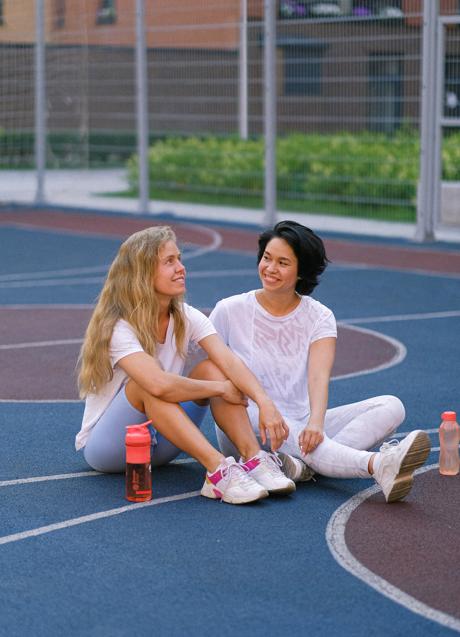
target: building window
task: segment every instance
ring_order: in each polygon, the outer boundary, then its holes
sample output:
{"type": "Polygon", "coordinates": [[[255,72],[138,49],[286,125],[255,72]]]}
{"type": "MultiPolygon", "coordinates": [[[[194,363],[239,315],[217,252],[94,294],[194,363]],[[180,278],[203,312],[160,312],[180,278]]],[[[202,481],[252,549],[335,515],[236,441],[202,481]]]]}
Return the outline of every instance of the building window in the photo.
{"type": "Polygon", "coordinates": [[[279,17],[282,19],[297,19],[317,17],[336,17],[342,15],[340,4],[340,2],[320,2],[309,0],[281,0],[279,7],[279,17]]]}
{"type": "Polygon", "coordinates": [[[54,5],[54,28],[57,29],[63,28],[65,25],[65,17],[66,11],[65,0],[55,0],[54,5]]]}
{"type": "Polygon", "coordinates": [[[357,17],[397,18],[403,17],[403,13],[401,5],[401,0],[353,0],[352,5],[352,14],[357,17]]]}
{"type": "Polygon", "coordinates": [[[402,56],[398,54],[377,53],[370,56],[369,63],[369,130],[387,133],[393,133],[402,123],[402,111],[403,61],[402,56]]]}
{"type": "Polygon", "coordinates": [[[316,18],[358,17],[359,18],[375,17],[384,18],[398,18],[403,17],[401,5],[401,0],[346,0],[324,1],[320,2],[316,0],[281,0],[279,7],[279,17],[285,20],[289,19],[316,18]]]}
{"type": "Polygon", "coordinates": [[[112,24],[116,22],[117,16],[115,4],[115,0],[99,0],[96,19],[96,24],[112,24]]]}
{"type": "Polygon", "coordinates": [[[284,72],[284,94],[288,96],[315,96],[321,94],[322,86],[322,60],[327,44],[321,41],[304,39],[299,40],[287,38],[276,43],[283,48],[284,72]]]}

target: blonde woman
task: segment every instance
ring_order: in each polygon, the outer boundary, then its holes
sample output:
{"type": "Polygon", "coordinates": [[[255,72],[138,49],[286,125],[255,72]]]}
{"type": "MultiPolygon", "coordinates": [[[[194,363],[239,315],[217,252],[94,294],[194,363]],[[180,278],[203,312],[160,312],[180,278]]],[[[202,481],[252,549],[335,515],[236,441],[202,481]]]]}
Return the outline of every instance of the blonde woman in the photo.
{"type": "Polygon", "coordinates": [[[206,478],[201,492],[203,496],[235,504],[254,501],[273,493],[288,493],[295,490],[295,484],[281,472],[277,455],[261,450],[246,413],[247,396],[258,405],[260,428],[264,440],[270,439],[273,453],[289,435],[285,422],[252,373],[224,344],[207,317],[183,301],[186,273],[173,231],[168,226],[157,226],[135,233],[124,242],[112,264],[87,329],[80,356],[79,386],[81,397],[86,399],[82,427],[76,438],[76,449],[83,449],[85,459],[92,468],[104,472],[123,472],[125,467],[125,427],[152,419],[152,466],[168,463],[183,450],[207,468],[206,478]],[[199,429],[209,400],[214,418],[242,457],[238,463],[233,457],[225,457],[211,445],[199,429]],[[187,377],[182,376],[189,343],[199,343],[209,358],[198,364],[187,377]]]}

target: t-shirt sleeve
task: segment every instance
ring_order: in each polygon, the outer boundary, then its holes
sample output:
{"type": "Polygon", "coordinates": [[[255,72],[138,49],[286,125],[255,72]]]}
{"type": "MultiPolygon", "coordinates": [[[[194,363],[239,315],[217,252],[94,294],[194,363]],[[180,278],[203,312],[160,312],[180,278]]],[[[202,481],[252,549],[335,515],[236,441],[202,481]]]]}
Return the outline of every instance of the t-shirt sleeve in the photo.
{"type": "Polygon", "coordinates": [[[112,336],[109,350],[109,354],[112,366],[114,369],[119,360],[130,354],[144,351],[134,331],[129,324],[123,320],[119,320],[115,325],[112,336]]]}
{"type": "Polygon", "coordinates": [[[331,310],[325,307],[324,307],[316,323],[312,333],[311,342],[313,342],[323,338],[332,337],[337,337],[337,329],[335,316],[331,310]]]}
{"type": "Polygon", "coordinates": [[[209,317],[217,332],[224,342],[228,345],[229,335],[229,324],[227,308],[224,302],[220,300],[217,304],[211,313],[209,317]]]}
{"type": "Polygon", "coordinates": [[[189,322],[190,336],[190,340],[194,343],[198,343],[206,337],[216,333],[216,330],[208,317],[198,310],[190,306],[186,306],[187,317],[189,322]]]}

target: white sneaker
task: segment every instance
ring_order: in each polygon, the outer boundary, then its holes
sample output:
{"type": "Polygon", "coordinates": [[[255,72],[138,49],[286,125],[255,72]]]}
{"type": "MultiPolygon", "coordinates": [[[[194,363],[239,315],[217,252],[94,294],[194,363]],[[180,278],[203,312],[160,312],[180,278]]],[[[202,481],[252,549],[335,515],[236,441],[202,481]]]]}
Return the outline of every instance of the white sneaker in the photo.
{"type": "Polygon", "coordinates": [[[277,452],[278,457],[281,461],[281,468],[285,476],[286,476],[295,482],[295,483],[308,481],[312,479],[314,480],[314,476],[315,472],[301,460],[288,454],[277,452]]]}
{"type": "Polygon", "coordinates": [[[201,491],[201,495],[213,499],[219,499],[222,501],[233,504],[241,504],[253,502],[268,496],[268,492],[260,485],[256,481],[252,479],[241,465],[237,463],[233,457],[228,457],[219,465],[215,472],[211,474],[207,471],[205,481],[201,491]]]}
{"type": "Polygon", "coordinates": [[[296,490],[295,484],[292,480],[285,476],[281,470],[281,461],[276,454],[260,450],[257,455],[244,462],[240,459],[240,465],[244,468],[251,478],[257,482],[271,494],[288,494],[296,490]]]}
{"type": "Polygon", "coordinates": [[[431,444],[428,434],[421,430],[414,430],[400,442],[393,440],[383,443],[380,449],[380,454],[373,477],[380,486],[387,502],[391,502],[403,499],[411,490],[413,482],[413,474],[416,469],[423,465],[430,452],[431,444]]]}

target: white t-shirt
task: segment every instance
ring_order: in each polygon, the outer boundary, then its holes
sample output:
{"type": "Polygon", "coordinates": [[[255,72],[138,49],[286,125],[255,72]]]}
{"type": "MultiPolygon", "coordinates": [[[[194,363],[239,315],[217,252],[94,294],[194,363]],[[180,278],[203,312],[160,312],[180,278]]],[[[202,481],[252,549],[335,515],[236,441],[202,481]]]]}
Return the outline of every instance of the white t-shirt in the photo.
{"type": "MultiPolygon", "coordinates": [[[[322,338],[337,336],[336,322],[332,311],[316,300],[308,296],[302,296],[299,305],[286,316],[278,317],[271,315],[257,302],[255,290],[224,299],[217,304],[210,317],[218,333],[233,352],[239,356],[255,375],[269,396],[274,402],[290,428],[297,432],[305,427],[310,410],[308,392],[308,357],[310,344],[322,338]]],[[[248,413],[254,430],[258,429],[258,408],[253,402],[249,401],[248,413]]]]}
{"type": "MultiPolygon", "coordinates": [[[[127,321],[121,319],[115,324],[110,344],[109,354],[113,372],[113,378],[96,394],[87,395],[81,430],[76,437],[75,445],[77,450],[85,446],[87,439],[92,428],[106,410],[120,389],[128,381],[128,376],[117,363],[127,355],[144,351],[133,329],[127,321]]],[[[156,356],[164,371],[181,375],[185,364],[184,358],[178,352],[174,335],[174,319],[171,315],[164,344],[157,344],[157,352],[156,356]]],[[[186,320],[186,330],[184,348],[186,352],[191,344],[196,344],[216,331],[209,319],[198,310],[184,303],[183,307],[186,320]]]]}

